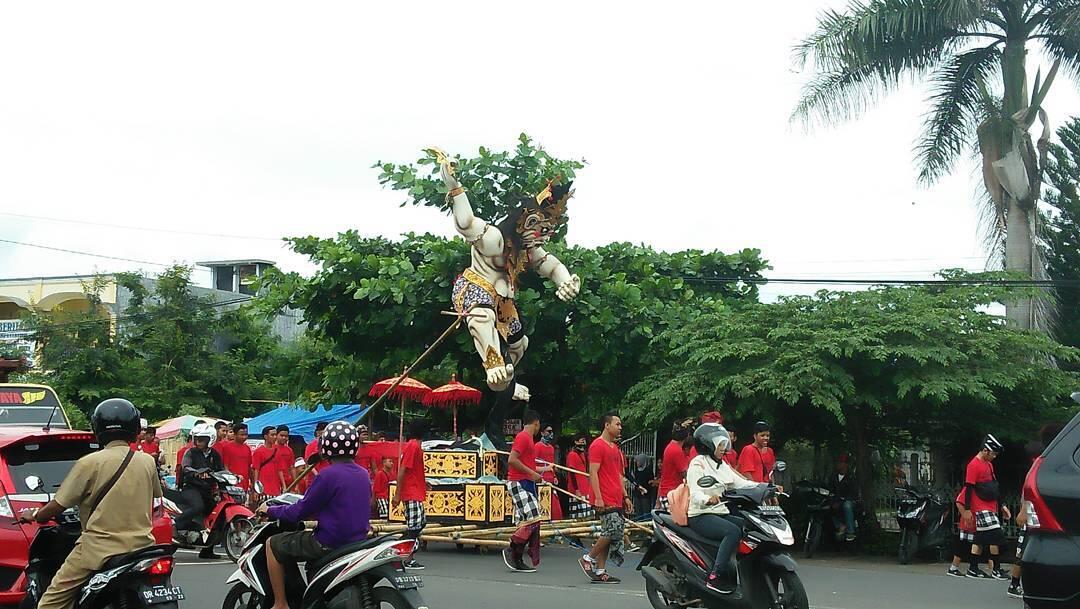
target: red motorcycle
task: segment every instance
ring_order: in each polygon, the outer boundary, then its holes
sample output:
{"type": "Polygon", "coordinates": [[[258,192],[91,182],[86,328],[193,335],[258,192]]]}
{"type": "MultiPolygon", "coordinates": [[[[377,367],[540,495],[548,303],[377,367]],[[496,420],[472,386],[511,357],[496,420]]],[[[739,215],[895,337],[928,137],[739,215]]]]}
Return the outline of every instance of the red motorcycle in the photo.
{"type": "Polygon", "coordinates": [[[254,513],[246,506],[247,492],[239,486],[240,477],[228,471],[206,472],[215,483],[212,493],[214,506],[205,517],[203,531],[175,531],[175,520],[186,508],[182,492],[170,489],[165,490],[164,508],[174,520],[174,543],[182,548],[203,550],[211,549],[224,542],[226,553],[234,563],[238,560],[254,530],[254,513]]]}

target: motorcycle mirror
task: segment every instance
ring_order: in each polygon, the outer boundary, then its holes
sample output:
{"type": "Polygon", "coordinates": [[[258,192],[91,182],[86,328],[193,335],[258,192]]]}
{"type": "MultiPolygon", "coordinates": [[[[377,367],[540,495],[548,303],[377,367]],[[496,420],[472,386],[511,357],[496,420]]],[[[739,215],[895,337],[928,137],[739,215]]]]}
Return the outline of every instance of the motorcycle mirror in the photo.
{"type": "Polygon", "coordinates": [[[787,467],[786,462],[782,461],[777,461],[774,467],[775,471],[783,473],[782,472],[786,471],[787,467]]]}
{"type": "Polygon", "coordinates": [[[25,477],[24,481],[28,489],[32,491],[37,491],[43,488],[44,484],[42,479],[40,477],[33,475],[25,477]]]}
{"type": "Polygon", "coordinates": [[[1080,403],[1080,391],[1076,391],[1078,392],[1074,392],[1071,394],[1071,398],[1078,403],[1080,403]]]}
{"type": "Polygon", "coordinates": [[[261,496],[264,492],[264,484],[260,481],[254,481],[252,487],[255,492],[261,496]]]}
{"type": "Polygon", "coordinates": [[[705,488],[709,488],[714,486],[719,483],[714,477],[710,476],[705,476],[698,479],[697,484],[700,487],[705,488]]]}

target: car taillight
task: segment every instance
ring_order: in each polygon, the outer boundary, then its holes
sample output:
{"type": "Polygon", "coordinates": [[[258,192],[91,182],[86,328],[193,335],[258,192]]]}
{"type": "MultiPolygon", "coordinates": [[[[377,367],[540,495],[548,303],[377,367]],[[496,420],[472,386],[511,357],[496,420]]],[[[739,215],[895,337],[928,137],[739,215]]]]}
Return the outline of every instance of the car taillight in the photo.
{"type": "Polygon", "coordinates": [[[1027,527],[1030,529],[1051,532],[1063,532],[1063,528],[1049,508],[1039,492],[1037,486],[1037,476],[1043,461],[1043,457],[1036,458],[1025,479],[1023,490],[1024,509],[1026,510],[1028,517],[1027,527]]]}

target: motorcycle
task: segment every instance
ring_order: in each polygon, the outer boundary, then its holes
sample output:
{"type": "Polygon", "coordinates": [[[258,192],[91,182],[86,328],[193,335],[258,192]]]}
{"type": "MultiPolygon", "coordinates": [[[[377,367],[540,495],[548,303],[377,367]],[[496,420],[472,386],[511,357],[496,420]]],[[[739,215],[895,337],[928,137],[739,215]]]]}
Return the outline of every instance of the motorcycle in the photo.
{"type": "MultiPolygon", "coordinates": [[[[777,496],[785,496],[770,484],[754,488],[728,491],[723,496],[732,515],[743,519],[746,523],[736,554],[737,574],[741,594],[721,595],[706,588],[706,580],[717,552],[717,543],[675,523],[667,511],[653,511],[654,537],[638,567],[646,581],[647,596],[654,609],[748,607],[752,609],[809,609],[807,595],[788,549],[794,545],[794,536],[782,508],[772,500],[777,496]]],[[[697,481],[703,489],[719,484],[714,478],[706,476],[697,481]]]]}
{"type": "MultiPolygon", "coordinates": [[[[349,608],[366,609],[388,605],[394,609],[427,609],[418,589],[423,586],[422,576],[405,573],[403,562],[408,561],[415,549],[416,541],[395,535],[386,535],[337,548],[321,559],[305,564],[305,578],[296,564],[286,567],[286,592],[289,606],[304,609],[340,609],[349,608]]],[[[258,526],[249,540],[238,563],[238,569],[225,581],[230,587],[223,603],[223,609],[248,609],[270,606],[274,601],[266,563],[266,542],[273,534],[302,529],[302,525],[293,525],[273,520],[258,526]]],[[[303,497],[289,493],[269,500],[268,505],[292,505],[303,497]]]]}
{"type": "MultiPolygon", "coordinates": [[[[813,482],[804,480],[796,483],[794,491],[796,496],[800,498],[806,509],[808,519],[803,548],[803,553],[806,558],[812,558],[820,547],[825,531],[835,532],[835,527],[833,522],[834,506],[841,502],[840,498],[834,493],[823,485],[813,482]]],[[[860,501],[855,501],[856,529],[854,535],[860,530],[865,530],[864,522],[866,514],[860,501]]],[[[858,536],[854,541],[838,540],[838,542],[850,544],[857,544],[859,540],[858,536]]]]}
{"type": "Polygon", "coordinates": [[[181,491],[169,489],[164,490],[166,511],[174,518],[174,544],[186,549],[200,549],[213,548],[224,542],[226,553],[234,563],[238,560],[255,527],[253,518],[254,514],[247,506],[247,492],[237,485],[240,480],[239,476],[227,471],[212,472],[200,469],[200,473],[207,473],[215,483],[213,493],[214,506],[204,518],[202,531],[176,531],[175,520],[183,511],[186,503],[181,491]]]}
{"type": "Polygon", "coordinates": [[[937,494],[920,492],[908,487],[897,487],[896,492],[900,494],[896,518],[901,531],[898,559],[900,564],[907,564],[918,552],[930,548],[935,548],[942,553],[951,528],[947,520],[950,513],[950,504],[937,494]]]}
{"type": "MultiPolygon", "coordinates": [[[[174,560],[175,546],[156,545],[131,553],[112,557],[83,584],[76,597],[75,609],[177,609],[179,601],[184,600],[183,590],[171,582],[174,560]]],[[[73,506],[54,518],[55,524],[40,527],[29,547],[28,563],[25,569],[27,588],[19,609],[36,609],[42,596],[82,534],[78,508],[73,506]]],[[[28,488],[36,492],[42,488],[42,480],[36,476],[27,476],[26,483],[28,488]]]]}

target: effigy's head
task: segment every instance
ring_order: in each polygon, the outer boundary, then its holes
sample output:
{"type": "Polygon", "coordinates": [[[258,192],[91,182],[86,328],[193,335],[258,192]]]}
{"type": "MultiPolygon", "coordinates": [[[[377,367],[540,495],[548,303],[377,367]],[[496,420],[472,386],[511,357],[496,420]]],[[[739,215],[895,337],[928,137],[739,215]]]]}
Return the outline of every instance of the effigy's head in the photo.
{"type": "Polygon", "coordinates": [[[572,182],[565,184],[553,184],[549,182],[548,186],[534,197],[522,199],[518,207],[514,209],[500,225],[502,232],[510,237],[519,246],[526,249],[543,245],[549,241],[566,221],[566,212],[567,202],[573,194],[572,182]]]}

